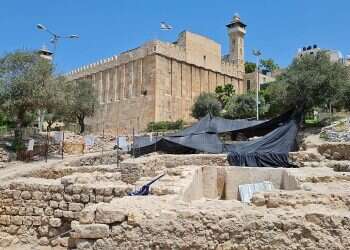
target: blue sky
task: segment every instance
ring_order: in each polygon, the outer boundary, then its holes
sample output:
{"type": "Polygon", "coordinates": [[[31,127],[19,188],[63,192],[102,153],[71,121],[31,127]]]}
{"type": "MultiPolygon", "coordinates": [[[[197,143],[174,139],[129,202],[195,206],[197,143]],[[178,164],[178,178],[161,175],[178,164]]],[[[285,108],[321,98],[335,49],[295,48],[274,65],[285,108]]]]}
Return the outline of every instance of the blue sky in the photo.
{"type": "Polygon", "coordinates": [[[272,58],[282,66],[287,66],[299,47],[306,45],[317,44],[323,48],[337,49],[346,54],[350,54],[350,35],[349,28],[350,20],[349,16],[350,4],[349,0],[234,0],[120,0],[34,0],[30,1],[20,0],[3,0],[0,7],[0,55],[18,49],[38,49],[44,44],[49,45],[49,36],[45,32],[41,32],[34,27],[38,23],[42,23],[57,33],[66,34],[79,34],[81,38],[73,41],[61,41],[58,47],[55,63],[59,72],[65,72],[75,68],[118,53],[137,47],[146,41],[156,38],[169,41],[176,40],[178,33],[184,30],[188,30],[205,35],[222,44],[222,52],[227,54],[228,46],[228,40],[225,26],[231,19],[234,13],[238,12],[244,22],[248,25],[246,39],[246,60],[254,60],[251,54],[252,48],[258,48],[262,50],[264,58],[272,58]],[[167,21],[175,28],[170,32],[160,32],[159,27],[160,21],[167,21]]]}

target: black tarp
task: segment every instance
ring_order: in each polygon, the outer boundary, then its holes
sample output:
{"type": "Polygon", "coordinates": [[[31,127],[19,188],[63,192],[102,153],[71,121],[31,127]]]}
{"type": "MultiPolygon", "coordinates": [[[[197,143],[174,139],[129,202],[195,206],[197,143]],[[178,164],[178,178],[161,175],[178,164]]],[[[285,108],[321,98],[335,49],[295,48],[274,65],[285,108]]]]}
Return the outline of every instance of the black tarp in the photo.
{"type": "Polygon", "coordinates": [[[183,136],[181,137],[170,137],[166,136],[157,138],[153,137],[151,142],[150,137],[135,137],[135,155],[138,156],[152,152],[161,151],[165,153],[178,154],[195,153],[199,152],[214,153],[222,153],[224,150],[224,145],[216,134],[203,133],[205,134],[183,136]]]}
{"type": "Polygon", "coordinates": [[[290,120],[264,136],[252,141],[242,142],[234,144],[226,145],[226,149],[229,153],[228,158],[230,165],[237,166],[280,167],[294,167],[288,160],[288,156],[289,152],[295,151],[297,148],[296,138],[298,130],[298,124],[296,120],[290,120]]]}
{"type": "Polygon", "coordinates": [[[216,117],[212,117],[208,115],[192,126],[178,133],[169,135],[162,137],[136,137],[134,143],[135,155],[138,156],[157,151],[174,154],[183,154],[204,152],[207,153],[229,153],[228,158],[231,165],[242,166],[258,166],[262,167],[273,166],[280,166],[289,167],[293,166],[288,161],[288,153],[296,149],[296,143],[295,141],[298,129],[298,121],[294,118],[296,113],[292,110],[280,116],[267,121],[231,120],[216,117]],[[219,138],[219,134],[228,132],[233,133],[241,133],[250,136],[263,136],[259,138],[251,141],[236,142],[231,144],[224,144],[219,138]]]}
{"type": "Polygon", "coordinates": [[[242,119],[231,120],[218,117],[212,116],[208,114],[197,122],[196,124],[177,133],[168,135],[172,137],[179,137],[191,135],[195,135],[207,133],[213,133],[217,134],[221,133],[230,132],[241,131],[250,127],[264,123],[265,121],[261,121],[242,119]]]}

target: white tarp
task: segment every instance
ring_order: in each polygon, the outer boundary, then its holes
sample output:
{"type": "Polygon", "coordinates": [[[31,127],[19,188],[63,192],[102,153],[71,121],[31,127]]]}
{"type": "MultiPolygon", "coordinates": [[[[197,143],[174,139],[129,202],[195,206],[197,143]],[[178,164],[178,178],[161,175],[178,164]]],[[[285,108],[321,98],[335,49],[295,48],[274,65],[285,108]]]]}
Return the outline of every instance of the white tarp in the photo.
{"type": "Polygon", "coordinates": [[[84,137],[85,145],[88,147],[93,147],[95,142],[95,137],[91,135],[88,135],[84,137]]]}
{"type": "Polygon", "coordinates": [[[121,137],[117,137],[116,140],[116,145],[120,146],[118,147],[121,148],[123,150],[128,151],[129,149],[129,145],[127,141],[127,137],[123,136],[119,136],[121,137]]]}
{"type": "Polygon", "coordinates": [[[249,203],[254,193],[259,192],[269,191],[273,190],[273,184],[269,181],[265,181],[260,183],[247,184],[239,185],[239,192],[242,203],[243,202],[249,203]]]}
{"type": "Polygon", "coordinates": [[[55,143],[61,143],[63,140],[63,131],[55,131],[54,135],[54,139],[55,143]]]}
{"type": "Polygon", "coordinates": [[[30,139],[28,143],[28,144],[27,150],[29,151],[33,151],[34,147],[35,140],[34,139],[30,139]]]}

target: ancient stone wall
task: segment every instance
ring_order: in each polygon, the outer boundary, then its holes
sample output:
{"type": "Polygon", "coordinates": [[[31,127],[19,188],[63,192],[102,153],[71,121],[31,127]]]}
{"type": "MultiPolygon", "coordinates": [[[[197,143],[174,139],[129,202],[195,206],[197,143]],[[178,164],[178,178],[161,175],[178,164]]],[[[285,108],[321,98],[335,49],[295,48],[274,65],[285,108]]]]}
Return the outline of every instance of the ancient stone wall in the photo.
{"type": "Polygon", "coordinates": [[[116,182],[115,185],[93,185],[95,184],[88,185],[76,184],[72,181],[72,177],[60,180],[35,178],[31,178],[19,179],[6,184],[0,184],[0,232],[7,235],[8,241],[1,241],[0,246],[5,247],[18,237],[20,238],[29,234],[42,245],[49,245],[54,246],[60,243],[63,246],[68,246],[68,241],[67,234],[62,234],[70,230],[71,221],[78,219],[83,208],[89,204],[101,202],[109,202],[115,197],[123,197],[131,188],[126,185],[122,186],[116,182]]]}
{"type": "MultiPolygon", "coordinates": [[[[348,233],[350,222],[348,212],[332,212],[332,210],[317,210],[311,203],[318,204],[319,209],[325,205],[323,198],[313,194],[305,204],[301,203],[297,205],[294,200],[287,200],[285,196],[280,197],[280,204],[277,197],[267,199],[266,204],[253,200],[260,207],[251,207],[233,202],[210,203],[210,208],[202,203],[184,206],[172,204],[168,205],[163,201],[155,197],[135,199],[127,197],[117,204],[99,204],[89,209],[80,219],[80,223],[75,223],[72,227],[74,231],[71,235],[77,241],[77,249],[223,249],[271,249],[275,250],[288,249],[350,249],[350,240],[348,233]],[[159,207],[151,206],[152,203],[157,203],[159,207]],[[289,208],[282,209],[286,204],[289,208]],[[294,207],[299,205],[299,209],[294,207]]],[[[346,209],[345,202],[341,202],[346,209]]]]}
{"type": "Polygon", "coordinates": [[[206,154],[184,155],[175,155],[165,154],[163,155],[156,155],[144,157],[136,158],[137,159],[131,158],[126,160],[121,163],[121,178],[123,182],[128,183],[134,183],[139,180],[143,176],[149,176],[153,177],[157,175],[161,171],[165,169],[169,169],[174,168],[177,166],[195,165],[200,166],[228,166],[227,157],[225,154],[206,154]]]}

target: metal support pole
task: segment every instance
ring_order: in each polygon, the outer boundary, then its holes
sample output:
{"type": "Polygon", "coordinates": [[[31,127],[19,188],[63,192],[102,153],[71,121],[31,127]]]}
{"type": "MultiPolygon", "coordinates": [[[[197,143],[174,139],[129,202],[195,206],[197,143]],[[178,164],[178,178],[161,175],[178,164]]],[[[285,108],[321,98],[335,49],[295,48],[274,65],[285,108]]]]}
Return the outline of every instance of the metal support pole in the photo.
{"type": "Polygon", "coordinates": [[[257,75],[256,92],[256,120],[259,120],[259,86],[260,88],[259,79],[259,56],[257,56],[256,69],[257,75]]]}
{"type": "Polygon", "coordinates": [[[134,126],[132,132],[133,130],[132,134],[133,133],[132,135],[133,137],[132,141],[133,140],[132,146],[133,158],[135,158],[135,131],[134,126]]]}
{"type": "Polygon", "coordinates": [[[61,155],[62,161],[64,158],[64,138],[65,140],[64,135],[64,131],[62,131],[62,148],[61,155]]]}
{"type": "Polygon", "coordinates": [[[103,131],[102,138],[102,156],[103,158],[104,150],[104,120],[103,123],[103,129],[102,133],[103,131]]]}
{"type": "Polygon", "coordinates": [[[49,139],[49,135],[48,128],[45,129],[47,130],[46,143],[45,156],[45,160],[46,164],[48,160],[48,153],[49,147],[48,143],[49,139]]]}
{"type": "Polygon", "coordinates": [[[119,141],[118,128],[117,129],[117,137],[116,135],[117,143],[117,168],[119,168],[119,141]]]}

